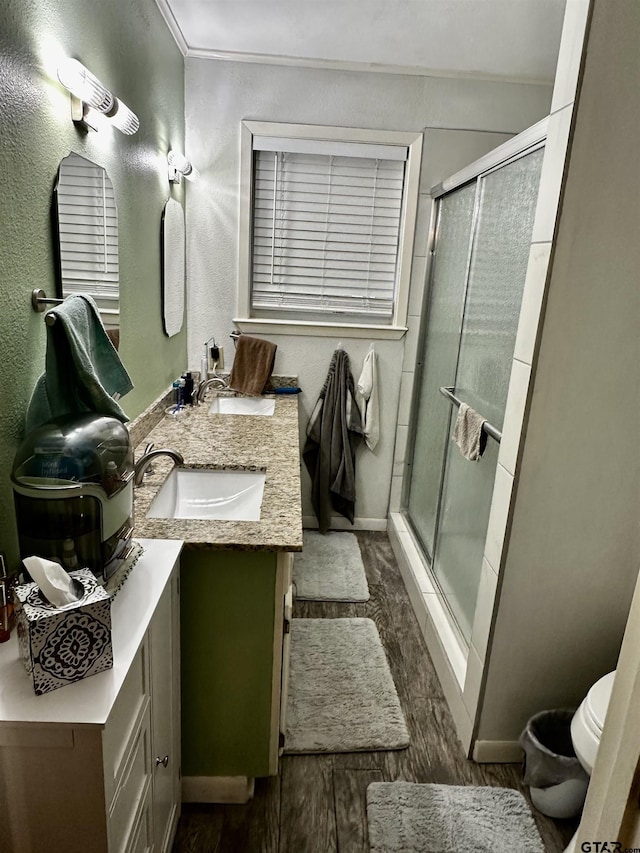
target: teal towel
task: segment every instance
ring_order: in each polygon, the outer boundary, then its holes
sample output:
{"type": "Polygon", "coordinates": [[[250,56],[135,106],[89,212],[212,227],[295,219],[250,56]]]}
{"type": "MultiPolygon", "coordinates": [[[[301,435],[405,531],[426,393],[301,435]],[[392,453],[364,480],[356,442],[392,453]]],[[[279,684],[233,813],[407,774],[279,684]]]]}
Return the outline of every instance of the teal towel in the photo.
{"type": "Polygon", "coordinates": [[[129,419],[113,397],[114,393],[122,397],[134,387],[131,380],[105,330],[94,301],[89,295],[74,295],[66,298],[62,304],[47,313],[56,317],[55,323],[47,326],[46,369],[36,384],[28,407],[25,431],[30,432],[48,420],[67,414],[93,412],[113,417],[125,422],[129,419]]]}

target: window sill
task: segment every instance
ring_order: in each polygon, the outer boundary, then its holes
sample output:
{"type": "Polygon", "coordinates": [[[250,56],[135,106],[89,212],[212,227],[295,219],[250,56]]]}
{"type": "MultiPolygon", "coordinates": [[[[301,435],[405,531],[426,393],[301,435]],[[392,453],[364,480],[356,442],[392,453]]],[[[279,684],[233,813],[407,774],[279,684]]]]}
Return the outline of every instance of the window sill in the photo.
{"type": "Polygon", "coordinates": [[[381,340],[400,340],[407,331],[407,327],[382,325],[326,323],[314,322],[248,318],[234,318],[233,321],[240,330],[247,333],[298,335],[317,337],[363,338],[381,340]]]}

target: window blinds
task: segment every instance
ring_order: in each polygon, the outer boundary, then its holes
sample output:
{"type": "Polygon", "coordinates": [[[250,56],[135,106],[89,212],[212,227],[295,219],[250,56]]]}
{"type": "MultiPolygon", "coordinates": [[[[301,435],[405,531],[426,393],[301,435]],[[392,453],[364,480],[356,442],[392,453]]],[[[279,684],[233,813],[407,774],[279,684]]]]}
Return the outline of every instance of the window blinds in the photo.
{"type": "MultiPolygon", "coordinates": [[[[264,310],[374,316],[377,322],[390,322],[393,315],[404,178],[407,148],[374,145],[368,148],[396,157],[364,156],[318,153],[318,149],[290,151],[254,150],[254,189],[252,275],[252,308],[264,310]]],[[[367,153],[367,145],[357,145],[358,153],[367,153]]]]}
{"type": "Polygon", "coordinates": [[[76,155],[70,155],[65,161],[65,179],[58,184],[57,193],[61,272],[63,296],[89,292],[96,302],[106,326],[117,326],[119,322],[119,272],[117,214],[113,187],[104,169],[76,155]]]}

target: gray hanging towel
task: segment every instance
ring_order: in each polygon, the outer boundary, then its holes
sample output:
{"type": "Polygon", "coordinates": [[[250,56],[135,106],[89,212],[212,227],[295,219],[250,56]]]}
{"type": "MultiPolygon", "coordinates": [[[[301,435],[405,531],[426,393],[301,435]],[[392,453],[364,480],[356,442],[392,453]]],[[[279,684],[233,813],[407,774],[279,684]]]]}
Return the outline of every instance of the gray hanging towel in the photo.
{"type": "Polygon", "coordinates": [[[353,378],[349,368],[348,354],[342,350],[336,350],[332,357],[328,374],[307,426],[307,439],[303,451],[303,458],[312,480],[312,504],[319,523],[319,531],[324,534],[329,528],[333,510],[344,516],[353,524],[356,497],[355,474],[355,454],[362,432],[360,412],[356,403],[353,378]]]}

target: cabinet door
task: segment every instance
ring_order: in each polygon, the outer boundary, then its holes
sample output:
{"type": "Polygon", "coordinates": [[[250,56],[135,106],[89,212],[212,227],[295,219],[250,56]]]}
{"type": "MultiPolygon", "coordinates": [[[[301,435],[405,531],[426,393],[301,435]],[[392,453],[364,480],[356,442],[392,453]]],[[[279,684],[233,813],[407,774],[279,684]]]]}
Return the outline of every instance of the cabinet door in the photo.
{"type": "Polygon", "coordinates": [[[164,853],[170,849],[180,809],[180,716],[179,640],[178,569],[175,569],[170,582],[161,597],[150,626],[151,681],[152,699],[152,747],[154,843],[156,853],[164,853]]]}
{"type": "Polygon", "coordinates": [[[109,810],[109,853],[127,853],[131,836],[138,822],[152,786],[149,769],[151,746],[149,705],[147,704],[145,712],[131,745],[118,786],[117,792],[109,810]]]}
{"type": "Polygon", "coordinates": [[[153,822],[152,789],[150,787],[138,820],[130,836],[129,843],[126,853],[155,853],[153,833],[153,822]]]}

